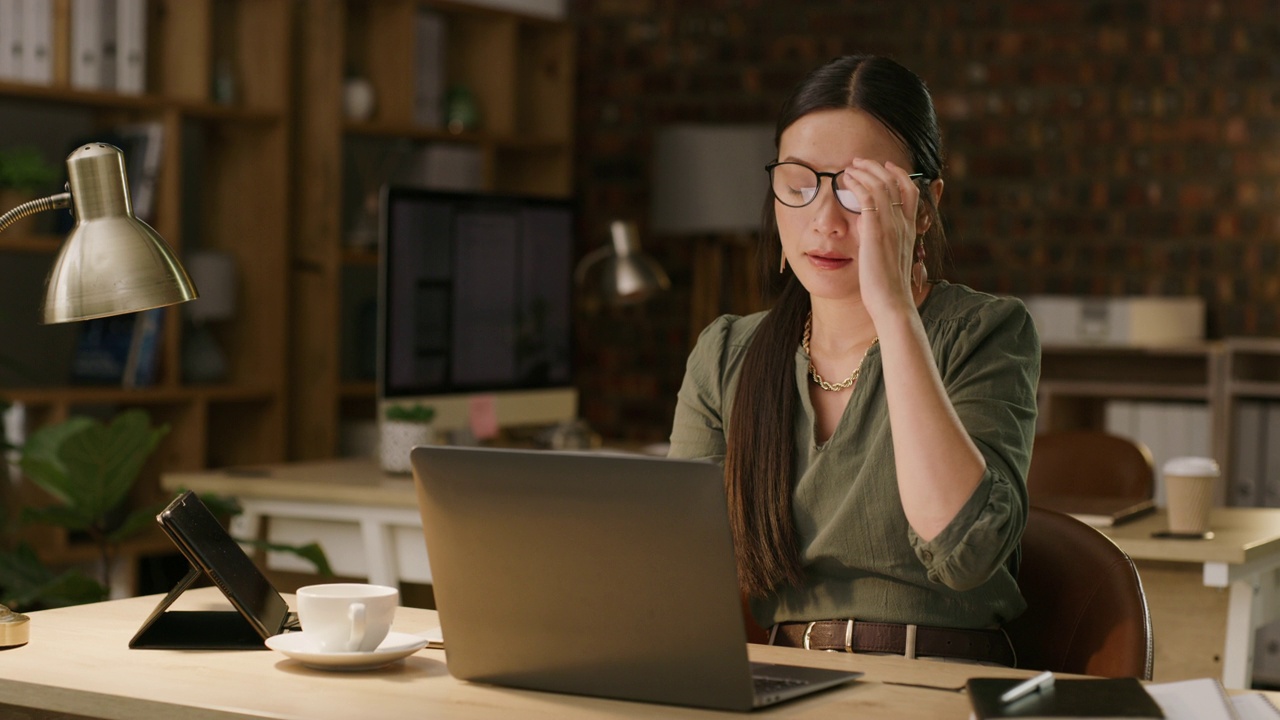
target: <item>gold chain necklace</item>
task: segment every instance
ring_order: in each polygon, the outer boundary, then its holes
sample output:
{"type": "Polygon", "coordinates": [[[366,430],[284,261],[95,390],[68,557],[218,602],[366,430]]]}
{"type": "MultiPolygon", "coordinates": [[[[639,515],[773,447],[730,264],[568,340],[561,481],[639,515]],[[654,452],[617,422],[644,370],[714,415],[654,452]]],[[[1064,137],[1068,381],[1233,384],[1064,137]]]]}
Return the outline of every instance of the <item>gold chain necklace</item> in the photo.
{"type": "Polygon", "coordinates": [[[806,319],[802,341],[802,346],[805,353],[810,359],[808,369],[813,382],[819,386],[823,391],[837,392],[847,389],[853,386],[860,375],[865,358],[870,349],[878,343],[878,336],[873,339],[863,354],[857,366],[849,377],[839,383],[831,383],[823,379],[814,366],[810,350],[810,344],[812,328],[812,311],[810,311],[806,319]]]}

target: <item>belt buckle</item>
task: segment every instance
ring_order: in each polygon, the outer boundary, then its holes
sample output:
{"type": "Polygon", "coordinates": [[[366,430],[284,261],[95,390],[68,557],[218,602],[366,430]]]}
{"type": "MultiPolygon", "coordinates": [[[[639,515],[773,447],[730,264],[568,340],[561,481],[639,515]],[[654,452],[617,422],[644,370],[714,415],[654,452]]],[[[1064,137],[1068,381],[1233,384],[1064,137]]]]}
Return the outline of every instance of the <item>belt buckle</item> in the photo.
{"type": "MultiPolygon", "coordinates": [[[[846,621],[846,625],[844,647],[844,652],[848,653],[852,653],[853,649],[852,645],[855,620],[851,618],[846,621]]],[[[811,644],[811,633],[817,621],[811,621],[806,626],[803,636],[803,648],[807,650],[812,649],[811,644]]],[[[839,650],[833,648],[825,650],[829,652],[835,652],[839,650]]]]}

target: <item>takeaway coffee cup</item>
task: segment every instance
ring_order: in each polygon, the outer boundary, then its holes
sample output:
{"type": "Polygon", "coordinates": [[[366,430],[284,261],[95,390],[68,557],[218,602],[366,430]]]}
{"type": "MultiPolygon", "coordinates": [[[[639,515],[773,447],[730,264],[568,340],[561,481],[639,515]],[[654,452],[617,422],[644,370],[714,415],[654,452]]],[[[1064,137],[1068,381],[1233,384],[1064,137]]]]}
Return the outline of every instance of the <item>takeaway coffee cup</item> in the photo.
{"type": "Polygon", "coordinates": [[[1165,486],[1169,532],[1176,534],[1203,534],[1209,530],[1209,517],[1213,499],[1214,487],[1219,477],[1219,466],[1213,459],[1202,457],[1175,457],[1166,462],[1163,468],[1163,476],[1165,486]]]}
{"type": "Polygon", "coordinates": [[[317,649],[323,652],[369,652],[375,650],[387,635],[395,615],[399,600],[399,591],[393,587],[356,583],[332,583],[301,587],[296,594],[299,619],[303,632],[315,642],[317,649]]]}

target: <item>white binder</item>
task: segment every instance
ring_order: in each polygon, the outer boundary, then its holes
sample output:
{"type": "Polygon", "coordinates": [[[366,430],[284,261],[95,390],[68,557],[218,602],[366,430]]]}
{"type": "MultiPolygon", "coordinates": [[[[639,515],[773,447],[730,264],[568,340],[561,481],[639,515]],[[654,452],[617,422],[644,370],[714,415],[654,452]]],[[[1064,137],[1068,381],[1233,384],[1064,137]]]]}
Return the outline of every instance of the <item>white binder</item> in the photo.
{"type": "Polygon", "coordinates": [[[19,0],[0,0],[0,81],[15,81],[21,78],[20,55],[14,52],[13,46],[15,42],[20,43],[21,33],[21,21],[19,0]]]}
{"type": "Polygon", "coordinates": [[[23,53],[21,69],[22,78],[25,82],[42,85],[53,85],[53,0],[16,0],[22,7],[21,11],[23,27],[22,33],[23,53]]]}
{"type": "Polygon", "coordinates": [[[116,91],[125,94],[143,94],[146,90],[146,0],[116,0],[116,91]]]}
{"type": "Polygon", "coordinates": [[[102,90],[102,0],[73,0],[71,22],[71,84],[74,88],[88,90],[102,90]]]}

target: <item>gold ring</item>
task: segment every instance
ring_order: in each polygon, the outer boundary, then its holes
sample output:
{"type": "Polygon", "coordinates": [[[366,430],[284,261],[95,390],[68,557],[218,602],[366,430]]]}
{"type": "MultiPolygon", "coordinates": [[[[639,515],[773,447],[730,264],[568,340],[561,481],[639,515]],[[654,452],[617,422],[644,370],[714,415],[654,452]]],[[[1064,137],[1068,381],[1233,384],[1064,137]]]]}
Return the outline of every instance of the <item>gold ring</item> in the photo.
{"type": "Polygon", "coordinates": [[[895,202],[891,203],[891,206],[902,207],[904,203],[898,202],[895,202]]]}
{"type": "Polygon", "coordinates": [[[878,211],[878,208],[874,207],[866,207],[861,210],[865,211],[878,211]]]}

